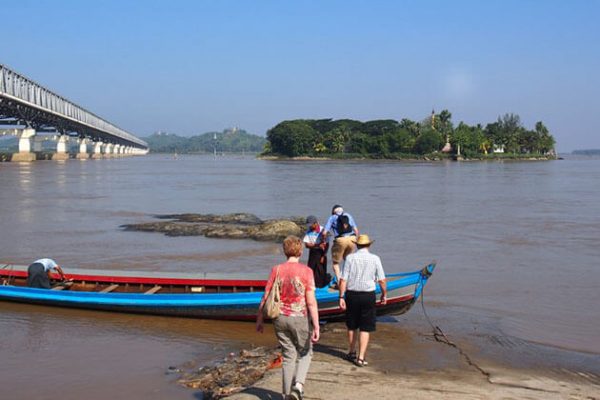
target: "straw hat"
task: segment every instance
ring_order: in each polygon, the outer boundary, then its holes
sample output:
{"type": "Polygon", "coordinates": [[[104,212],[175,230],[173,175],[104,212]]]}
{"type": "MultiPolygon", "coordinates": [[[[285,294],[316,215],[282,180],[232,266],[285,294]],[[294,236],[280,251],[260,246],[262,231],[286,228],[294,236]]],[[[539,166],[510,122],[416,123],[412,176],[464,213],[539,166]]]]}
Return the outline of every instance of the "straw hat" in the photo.
{"type": "Polygon", "coordinates": [[[371,245],[374,241],[370,240],[369,236],[366,234],[362,234],[358,236],[358,238],[353,238],[353,242],[360,246],[367,246],[371,245]]]}

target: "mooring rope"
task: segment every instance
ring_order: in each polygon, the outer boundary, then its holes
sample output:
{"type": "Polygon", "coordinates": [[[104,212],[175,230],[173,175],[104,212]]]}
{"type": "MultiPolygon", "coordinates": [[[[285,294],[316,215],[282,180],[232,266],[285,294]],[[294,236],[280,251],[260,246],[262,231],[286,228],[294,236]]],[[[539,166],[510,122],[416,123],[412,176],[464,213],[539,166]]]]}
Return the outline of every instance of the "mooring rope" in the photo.
{"type": "Polygon", "coordinates": [[[424,316],[431,327],[433,332],[433,336],[436,341],[447,345],[452,347],[456,349],[469,365],[478,370],[481,374],[485,376],[487,380],[491,383],[491,374],[483,369],[478,364],[474,362],[468,354],[459,346],[450,340],[438,325],[434,325],[429,316],[426,310],[424,303],[425,286],[423,286],[421,293],[421,304],[424,316]]]}
{"type": "Polygon", "coordinates": [[[421,290],[421,305],[425,317],[432,329],[434,338],[437,342],[445,344],[456,349],[469,365],[471,366],[481,373],[486,378],[487,382],[491,384],[521,389],[551,393],[560,393],[556,391],[526,386],[525,385],[500,382],[494,382],[491,378],[491,374],[485,370],[476,363],[471,358],[461,347],[450,340],[438,325],[434,325],[427,313],[424,303],[424,285],[421,290]]]}

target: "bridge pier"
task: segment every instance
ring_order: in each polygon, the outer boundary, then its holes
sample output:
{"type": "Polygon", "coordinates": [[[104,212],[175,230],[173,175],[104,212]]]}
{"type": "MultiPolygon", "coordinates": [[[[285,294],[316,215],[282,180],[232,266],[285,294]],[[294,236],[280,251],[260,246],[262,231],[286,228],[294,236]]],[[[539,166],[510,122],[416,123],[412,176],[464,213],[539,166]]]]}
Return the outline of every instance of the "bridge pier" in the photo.
{"type": "Polygon", "coordinates": [[[104,146],[104,152],[103,150],[104,156],[105,158],[109,158],[113,157],[113,144],[111,143],[105,143],[104,146]]]}
{"type": "Polygon", "coordinates": [[[80,138],[79,148],[79,152],[76,156],[76,158],[82,160],[86,160],[90,158],[90,154],[87,151],[87,144],[88,140],[86,138],[82,138],[81,140],[80,138]]]}
{"type": "Polygon", "coordinates": [[[120,157],[121,155],[121,145],[117,144],[115,144],[113,149],[113,153],[115,157],[120,157]]]}
{"type": "Polygon", "coordinates": [[[98,142],[94,142],[93,152],[91,158],[95,159],[99,159],[103,158],[102,149],[103,143],[99,141],[98,142]]]}
{"type": "Polygon", "coordinates": [[[52,156],[52,160],[68,160],[69,158],[69,154],[67,149],[68,137],[67,135],[60,135],[57,142],[56,152],[52,156]]]}
{"type": "Polygon", "coordinates": [[[20,131],[17,135],[19,138],[19,152],[12,155],[11,161],[22,162],[28,162],[36,160],[36,154],[32,152],[32,146],[36,133],[35,129],[29,128],[23,129],[18,131],[20,131]]]}

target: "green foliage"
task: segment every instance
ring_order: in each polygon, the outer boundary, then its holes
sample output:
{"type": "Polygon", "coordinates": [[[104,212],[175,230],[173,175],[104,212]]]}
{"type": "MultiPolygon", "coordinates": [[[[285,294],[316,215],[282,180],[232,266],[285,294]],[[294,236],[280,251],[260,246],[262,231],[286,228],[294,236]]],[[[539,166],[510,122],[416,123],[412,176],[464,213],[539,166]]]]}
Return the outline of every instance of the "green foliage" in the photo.
{"type": "Polygon", "coordinates": [[[142,139],[148,143],[151,152],[162,153],[212,153],[216,147],[217,152],[226,152],[239,153],[244,152],[257,153],[263,151],[267,143],[266,138],[250,134],[243,130],[229,129],[222,132],[210,132],[200,135],[189,137],[183,137],[173,134],[158,133],[142,139]]]}
{"type": "Polygon", "coordinates": [[[318,135],[316,130],[311,126],[314,122],[315,126],[321,124],[323,120],[318,121],[296,120],[291,121],[285,121],[278,124],[267,132],[267,139],[271,144],[272,153],[293,157],[304,155],[313,154],[313,150],[318,135]]]}
{"type": "Polygon", "coordinates": [[[553,151],[555,140],[543,124],[539,121],[533,131],[526,130],[521,124],[519,116],[514,114],[506,114],[484,128],[480,124],[470,126],[461,121],[455,129],[452,120],[452,115],[447,109],[419,123],[405,118],[399,122],[394,120],[376,120],[364,122],[346,119],[342,120],[323,119],[315,120],[293,120],[281,122],[267,132],[268,145],[264,153],[291,157],[304,156],[324,156],[336,158],[362,157],[373,158],[409,158],[417,156],[430,158],[430,154],[437,154],[435,158],[444,157],[439,153],[449,137],[454,153],[460,148],[462,154],[471,157],[479,157],[487,154],[496,146],[505,148],[506,153],[517,154],[544,154],[553,151]]]}
{"type": "Polygon", "coordinates": [[[425,128],[420,134],[417,138],[415,144],[414,148],[414,152],[418,154],[424,154],[429,153],[440,150],[444,144],[444,139],[441,134],[441,133],[437,131],[430,128],[425,128]]]}

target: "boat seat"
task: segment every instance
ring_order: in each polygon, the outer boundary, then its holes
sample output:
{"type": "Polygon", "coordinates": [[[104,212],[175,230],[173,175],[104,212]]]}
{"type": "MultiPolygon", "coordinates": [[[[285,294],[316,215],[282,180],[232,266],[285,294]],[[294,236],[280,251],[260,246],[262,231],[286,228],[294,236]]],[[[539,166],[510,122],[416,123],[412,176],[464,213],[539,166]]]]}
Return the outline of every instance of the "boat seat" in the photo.
{"type": "Polygon", "coordinates": [[[162,287],[157,285],[145,292],[143,293],[146,295],[154,294],[160,290],[162,289],[162,287]]]}
{"type": "Polygon", "coordinates": [[[66,283],[58,284],[58,285],[51,288],[51,290],[55,290],[58,291],[63,290],[69,288],[73,285],[73,282],[64,282],[66,283]]]}
{"type": "Polygon", "coordinates": [[[113,291],[120,286],[116,284],[114,284],[100,291],[99,293],[108,293],[113,291]]]}

